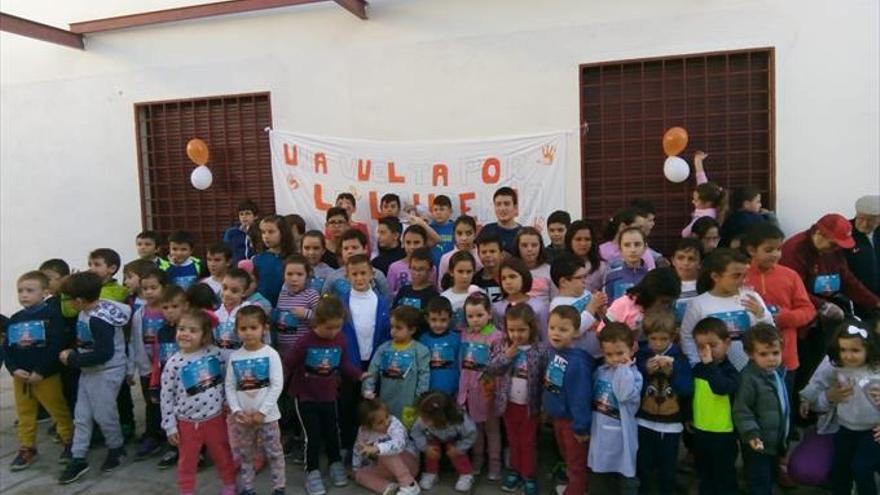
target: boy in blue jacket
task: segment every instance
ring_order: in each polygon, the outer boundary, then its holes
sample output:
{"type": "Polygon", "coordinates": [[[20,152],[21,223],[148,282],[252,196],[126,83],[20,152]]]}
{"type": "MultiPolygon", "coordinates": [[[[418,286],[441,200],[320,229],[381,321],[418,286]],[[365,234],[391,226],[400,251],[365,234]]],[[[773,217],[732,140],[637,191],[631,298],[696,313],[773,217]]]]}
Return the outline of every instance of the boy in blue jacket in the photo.
{"type": "Polygon", "coordinates": [[[685,414],[684,401],[693,394],[693,379],[689,362],[675,341],[676,333],[676,314],[668,308],[646,311],[642,325],[648,341],[641,343],[636,358],[638,368],[644,379],[640,409],[637,414],[638,440],[637,473],[642,486],[646,488],[650,485],[655,474],[660,495],[671,495],[675,489],[675,477],[677,470],[678,446],[684,427],[685,414]]]}
{"type": "Polygon", "coordinates": [[[451,322],[453,310],[450,302],[446,297],[437,296],[428,301],[425,311],[428,323],[429,331],[423,333],[418,340],[429,349],[431,356],[429,363],[430,371],[430,379],[429,390],[442,392],[456,397],[459,384],[459,351],[461,343],[460,333],[451,329],[451,322]]]}
{"type": "MultiPolygon", "coordinates": [[[[347,312],[343,328],[347,346],[347,359],[362,371],[366,371],[375,352],[381,344],[391,339],[390,328],[390,313],[387,298],[379,295],[372,287],[374,270],[366,254],[356,254],[347,258],[345,269],[346,279],[350,285],[350,290],[341,297],[347,312]]],[[[361,383],[345,380],[341,387],[339,401],[339,421],[342,447],[350,452],[357,433],[357,412],[360,399],[361,383]]]]}
{"type": "Polygon", "coordinates": [[[57,357],[64,344],[64,326],[59,307],[49,305],[45,300],[49,284],[48,278],[41,271],[33,271],[23,274],[17,281],[18,300],[24,309],[14,314],[9,320],[3,347],[7,367],[14,379],[14,395],[18,421],[17,430],[20,449],[11,466],[12,471],[24,470],[36,460],[37,413],[40,404],[48,411],[56,425],[56,430],[65,447],[58,461],[67,462],[70,458],[70,444],[73,433],[73,425],[70,412],[64,396],[62,383],[58,372],[60,367],[57,357]]]}
{"type": "Polygon", "coordinates": [[[71,304],[79,313],[76,325],[76,348],[62,350],[58,357],[63,364],[80,369],[77,403],[74,416],[75,428],[72,447],[72,459],[59,479],[59,483],[66,484],[78,480],[90,469],[86,459],[95,421],[101,429],[109,452],[102,466],[102,471],[109,472],[117,468],[125,456],[116,398],[126,374],[127,362],[123,329],[130,317],[130,308],[126,305],[99,298],[102,286],[101,276],[91,272],[80,272],[70,276],[62,285],[62,293],[69,297],[71,304]]]}
{"type": "Polygon", "coordinates": [[[560,454],[566,465],[566,472],[569,482],[563,491],[564,495],[582,495],[586,490],[586,480],[587,442],[589,438],[591,418],[589,407],[591,392],[593,360],[586,352],[573,346],[580,326],[580,314],[572,306],[562,305],[553,309],[550,314],[548,328],[548,338],[552,351],[544,378],[543,407],[548,416],[553,419],[554,434],[560,454]]]}

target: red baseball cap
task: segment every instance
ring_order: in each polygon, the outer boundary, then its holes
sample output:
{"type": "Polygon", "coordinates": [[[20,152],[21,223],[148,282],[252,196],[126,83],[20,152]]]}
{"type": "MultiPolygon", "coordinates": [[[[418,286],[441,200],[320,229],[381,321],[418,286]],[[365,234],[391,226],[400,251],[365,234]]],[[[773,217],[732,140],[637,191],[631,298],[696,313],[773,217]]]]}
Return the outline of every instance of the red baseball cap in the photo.
{"type": "Polygon", "coordinates": [[[852,236],[852,226],[846,218],[838,214],[827,214],[818,220],[816,225],[820,232],[831,241],[841,248],[848,249],[854,247],[855,242],[852,236]]]}

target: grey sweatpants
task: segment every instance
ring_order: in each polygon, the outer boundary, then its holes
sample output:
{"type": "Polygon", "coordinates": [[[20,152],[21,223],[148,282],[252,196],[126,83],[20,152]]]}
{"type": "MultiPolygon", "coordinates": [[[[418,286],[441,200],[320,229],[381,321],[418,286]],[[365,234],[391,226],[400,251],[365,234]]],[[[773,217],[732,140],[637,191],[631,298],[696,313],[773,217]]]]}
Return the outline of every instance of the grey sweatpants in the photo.
{"type": "Polygon", "coordinates": [[[123,446],[123,440],[116,403],[116,398],[125,376],[125,365],[97,372],[82,371],[79,379],[77,399],[74,415],[74,433],[72,449],[73,458],[85,458],[91,441],[93,424],[97,423],[101,430],[108,448],[117,448],[123,446]]]}

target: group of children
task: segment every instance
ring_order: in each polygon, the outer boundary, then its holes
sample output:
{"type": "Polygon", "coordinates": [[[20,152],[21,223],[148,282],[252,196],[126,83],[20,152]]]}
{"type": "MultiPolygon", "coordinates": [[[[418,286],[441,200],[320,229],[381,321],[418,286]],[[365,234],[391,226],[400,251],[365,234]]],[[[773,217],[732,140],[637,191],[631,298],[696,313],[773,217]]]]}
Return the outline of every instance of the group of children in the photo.
{"type": "Polygon", "coordinates": [[[112,249],[91,252],[88,271],[72,273],[62,260],[51,260],[17,280],[21,309],[5,328],[4,359],[14,378],[20,449],[11,469],[25,469],[36,460],[36,419],[40,406],[50,413],[63,448],[61,484],[76,481],[90,469],[86,458],[96,422],[109,452],[100,469],[111,472],[125,459],[125,418],[133,418],[129,386],[140,385],[144,398],[144,431],[134,456],[141,461],[161,453],[159,468],[176,466],[179,493],[195,493],[197,471],[207,453],[217,468],[224,494],[253,494],[255,471],[268,464],[274,494],[285,493],[285,456],[305,465],[308,495],[327,493],[320,460],[326,455],[327,478],[334,487],[345,487],[351,478],[374,493],[412,495],[436,485],[444,456],[457,474],[455,490],[469,493],[481,472],[507,492],[538,494],[538,441],[543,426],[549,426],[564,467],[557,494],[675,492],[681,440],[693,455],[702,494],[737,493],[736,459],[741,448],[751,493],[770,494],[785,457],[795,414],[832,413],[837,424],[832,480],[835,493],[875,494],[874,473],[880,466],[880,354],[878,327],[849,319],[835,327],[826,358],[800,395],[794,393],[798,334],[817,317],[801,278],[779,263],[783,233],[772,223],[759,219],[760,195],[743,199],[721,232],[722,242],[739,248],[716,248],[719,226],[706,230],[699,222],[718,216],[723,192],[705,179],[700,156],[694,218],[669,260],[647,246],[655,218],[650,205],[638,201],[612,219],[602,245],[593,226],[559,211],[547,217],[548,247],[540,230],[517,224],[517,192],[503,186],[493,196],[497,221],[480,227],[466,214],[453,220],[450,199],[435,197],[429,220],[416,211],[402,213],[397,195],[383,196],[377,231],[350,222],[356,198],[342,193],[326,214],[325,230],[307,230],[298,215],[258,217],[252,202],[239,205],[239,222],[207,249],[205,263],[193,256],[194,239],[182,231],[168,237],[168,259],[159,256],[160,236],[148,231],[137,236],[138,259],[123,266],[124,285],[113,279],[122,262],[112,249]]]}

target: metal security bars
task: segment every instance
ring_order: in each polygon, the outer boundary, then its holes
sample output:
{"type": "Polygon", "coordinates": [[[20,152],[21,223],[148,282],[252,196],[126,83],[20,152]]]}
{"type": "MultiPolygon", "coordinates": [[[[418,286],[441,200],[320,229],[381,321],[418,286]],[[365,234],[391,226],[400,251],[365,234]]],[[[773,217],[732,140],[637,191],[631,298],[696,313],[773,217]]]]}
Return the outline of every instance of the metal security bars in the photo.
{"type": "Polygon", "coordinates": [[[759,49],[580,65],[579,77],[582,131],[581,135],[582,205],[584,217],[601,229],[611,216],[635,198],[647,199],[657,207],[658,220],[650,239],[651,246],[669,255],[689,219],[692,207],[690,202],[695,183],[692,174],[686,183],[674,184],[664,178],[662,168],[665,157],[661,144],[664,131],[670,127],[683,126],[689,133],[689,147],[680,155],[692,164],[694,151],[705,150],[710,156],[706,163],[708,178],[727,189],[748,184],[761,188],[765,207],[774,208],[774,51],[771,47],[759,49]]]}
{"type": "Polygon", "coordinates": [[[204,257],[204,248],[212,242],[221,240],[222,232],[236,220],[236,205],[242,199],[251,199],[259,205],[261,215],[274,212],[274,195],[268,134],[263,130],[272,124],[269,92],[135,104],[143,228],[157,231],[165,237],[173,231],[185,230],[194,234],[197,240],[196,255],[204,257]],[[195,166],[186,155],[186,142],[195,137],[203,139],[210,149],[209,167],[213,175],[213,185],[205,191],[196,190],[190,183],[190,174],[195,166]]]}

